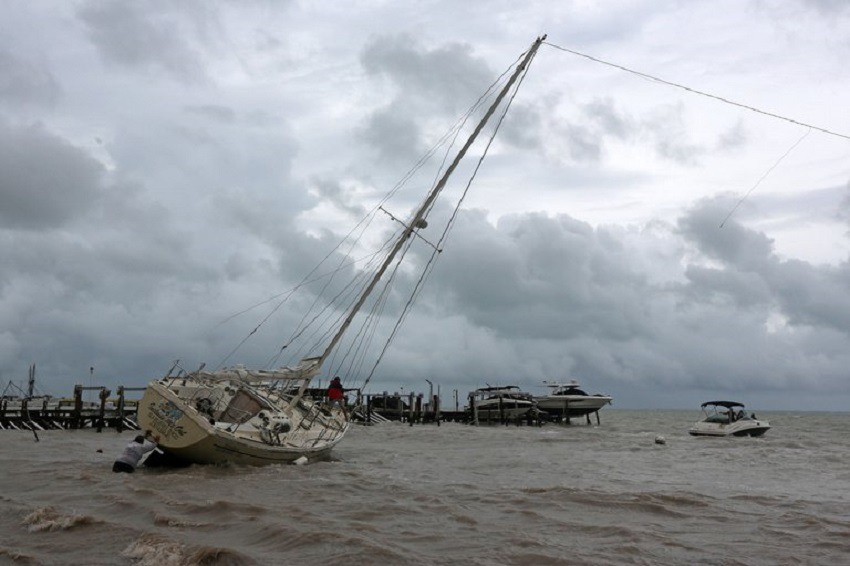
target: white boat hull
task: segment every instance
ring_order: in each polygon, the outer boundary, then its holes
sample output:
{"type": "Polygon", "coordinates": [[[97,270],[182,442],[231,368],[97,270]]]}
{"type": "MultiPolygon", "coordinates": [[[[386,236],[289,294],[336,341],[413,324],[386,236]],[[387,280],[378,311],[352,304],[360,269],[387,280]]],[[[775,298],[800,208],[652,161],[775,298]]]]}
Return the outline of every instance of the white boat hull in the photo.
{"type": "Polygon", "coordinates": [[[596,396],[567,395],[563,396],[553,396],[535,397],[538,408],[550,414],[555,414],[573,416],[582,416],[599,410],[612,401],[611,396],[596,396]]]}
{"type": "Polygon", "coordinates": [[[739,436],[747,436],[758,437],[764,435],[771,427],[767,421],[759,420],[741,420],[731,423],[726,423],[708,422],[700,421],[694,424],[689,430],[689,434],[693,436],[712,436],[716,437],[739,436]]]}
{"type": "Polygon", "coordinates": [[[714,401],[707,401],[700,406],[703,413],[703,418],[695,423],[688,431],[691,436],[712,436],[716,437],[741,436],[759,437],[763,435],[771,428],[769,422],[757,418],[754,413],[747,411],[744,404],[736,401],[718,400],[714,401]]]}
{"type": "Polygon", "coordinates": [[[514,420],[525,417],[528,413],[534,409],[534,404],[527,401],[522,401],[518,402],[506,399],[502,403],[501,408],[498,400],[481,401],[476,407],[477,417],[479,421],[489,421],[514,420]]]}
{"type": "Polygon", "coordinates": [[[268,444],[258,430],[246,423],[237,426],[227,423],[212,423],[210,418],[184,402],[161,382],[152,382],[147,388],[138,408],[138,421],[142,430],[150,430],[160,437],[158,447],[169,456],[186,463],[213,464],[267,465],[277,463],[291,463],[305,456],[310,461],[326,459],[334,447],[343,437],[348,427],[347,422],[340,420],[332,433],[312,434],[295,422],[292,434],[283,435],[287,440],[278,444],[268,444]]]}

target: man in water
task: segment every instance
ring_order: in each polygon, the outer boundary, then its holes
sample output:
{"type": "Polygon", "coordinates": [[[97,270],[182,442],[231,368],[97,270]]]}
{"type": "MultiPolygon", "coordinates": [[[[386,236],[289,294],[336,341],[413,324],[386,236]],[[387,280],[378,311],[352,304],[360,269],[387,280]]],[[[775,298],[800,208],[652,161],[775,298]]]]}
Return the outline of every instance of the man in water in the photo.
{"type": "Polygon", "coordinates": [[[119,472],[134,473],[135,469],[145,454],[155,449],[159,440],[159,436],[153,436],[153,440],[148,440],[151,436],[151,431],[147,430],[144,435],[139,435],[125,447],[121,456],[114,462],[112,470],[117,473],[119,472]]]}

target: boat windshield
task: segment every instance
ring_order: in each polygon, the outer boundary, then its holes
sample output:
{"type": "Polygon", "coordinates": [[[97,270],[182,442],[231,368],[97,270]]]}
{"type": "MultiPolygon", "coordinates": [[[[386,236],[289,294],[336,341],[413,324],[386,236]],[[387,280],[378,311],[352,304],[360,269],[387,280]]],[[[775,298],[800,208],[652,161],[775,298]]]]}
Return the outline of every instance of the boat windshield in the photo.
{"type": "Polygon", "coordinates": [[[752,414],[744,410],[743,405],[737,404],[732,405],[710,404],[706,404],[702,406],[706,416],[703,421],[715,423],[730,423],[745,419],[750,420],[755,418],[752,414]]]}
{"type": "Polygon", "coordinates": [[[557,390],[553,391],[552,395],[563,395],[561,396],[570,395],[574,395],[587,396],[587,393],[575,386],[570,385],[557,390]]]}

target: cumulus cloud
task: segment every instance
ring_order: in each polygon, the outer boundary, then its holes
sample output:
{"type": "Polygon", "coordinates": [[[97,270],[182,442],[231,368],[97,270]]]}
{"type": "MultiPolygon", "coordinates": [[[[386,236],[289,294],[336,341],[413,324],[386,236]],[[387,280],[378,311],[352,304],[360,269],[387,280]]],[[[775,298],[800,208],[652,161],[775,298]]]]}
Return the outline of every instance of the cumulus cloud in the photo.
{"type": "Polygon", "coordinates": [[[42,105],[51,106],[57,101],[61,94],[61,89],[55,77],[49,68],[43,61],[39,62],[28,61],[10,52],[0,48],[0,101],[15,105],[42,105]]]}
{"type": "Polygon", "coordinates": [[[528,382],[573,373],[579,376],[592,375],[610,389],[636,382],[743,392],[752,389],[779,391],[792,388],[801,377],[826,389],[839,390],[848,354],[836,346],[850,329],[850,302],[845,297],[846,268],[821,267],[779,259],[765,235],[736,224],[720,229],[715,221],[719,203],[709,201],[696,205],[674,225],[643,229],[595,228],[567,216],[515,215],[492,226],[480,212],[464,213],[432,281],[444,315],[456,319],[453,325],[471,338],[484,329],[490,349],[502,351],[494,360],[477,360],[494,380],[509,379],[521,360],[532,365],[522,369],[528,382]],[[545,352],[549,359],[531,361],[523,352],[545,352]],[[805,374],[808,364],[819,365],[819,378],[805,374]],[[658,272],[668,272],[672,276],[659,279],[658,272]]]}
{"type": "Polygon", "coordinates": [[[475,57],[469,45],[453,44],[432,48],[424,47],[409,34],[376,38],[363,49],[360,59],[365,71],[389,85],[392,94],[385,103],[374,111],[362,128],[361,137],[386,157],[411,161],[424,152],[427,141],[421,137],[426,124],[424,117],[456,117],[464,112],[494,78],[494,74],[480,58],[475,57]]]}
{"type": "Polygon", "coordinates": [[[55,230],[84,214],[101,195],[100,176],[103,171],[102,165],[87,153],[45,130],[42,126],[15,127],[0,120],[0,168],[3,172],[0,178],[0,218],[4,228],[32,230],[55,230]]]}
{"type": "MultiPolygon", "coordinates": [[[[188,20],[173,12],[173,5],[159,2],[146,3],[90,2],[81,6],[78,13],[80,19],[87,26],[90,38],[105,62],[122,67],[161,71],[172,78],[185,82],[205,81],[206,75],[201,53],[188,38],[197,36],[196,20],[188,20]]],[[[203,15],[210,14],[205,10],[199,10],[192,13],[203,15]]]]}
{"type": "MultiPolygon", "coordinates": [[[[845,13],[828,2],[809,2],[811,17],[788,22],[707,5],[667,6],[632,4],[626,10],[501,8],[490,13],[450,1],[418,14],[393,3],[364,4],[355,12],[314,4],[81,2],[54,12],[26,2],[0,12],[14,26],[0,42],[0,269],[0,377],[16,379],[35,361],[44,390],[65,395],[94,368],[98,385],[142,385],[180,359],[186,367],[223,362],[265,365],[284,343],[304,309],[344,290],[343,278],[363,274],[365,240],[350,250],[335,246],[474,102],[547,22],[558,24],[550,39],[630,65],[715,86],[847,129],[838,112],[847,41],[834,24],[845,13]],[[744,87],[806,71],[820,80],[746,93],[744,87]],[[338,271],[334,279],[310,270],[325,256],[338,271]],[[302,298],[288,294],[308,273],[317,278],[302,298]],[[707,26],[689,28],[687,42],[676,25],[684,17],[707,26]],[[406,23],[388,36],[386,21],[406,23]]],[[[588,389],[612,393],[619,407],[697,404],[710,395],[769,399],[787,409],[809,394],[806,408],[818,408],[815,398],[846,404],[849,324],[846,146],[813,134],[723,223],[738,198],[726,192],[746,188],[788,147],[790,125],[718,105],[709,112],[682,96],[550,49],[540,51],[475,182],[443,252],[371,384],[382,389],[417,386],[429,379],[448,390],[509,382],[533,389],[543,379],[579,378],[588,389]]],[[[433,217],[395,275],[400,287],[381,298],[385,322],[392,323],[407,299],[399,289],[418,280],[412,268],[432,253],[439,219],[451,214],[471,170],[459,170],[433,217]]],[[[438,175],[423,169],[384,207],[402,220],[438,175]]],[[[379,244],[399,223],[379,211],[374,221],[379,244]]]]}

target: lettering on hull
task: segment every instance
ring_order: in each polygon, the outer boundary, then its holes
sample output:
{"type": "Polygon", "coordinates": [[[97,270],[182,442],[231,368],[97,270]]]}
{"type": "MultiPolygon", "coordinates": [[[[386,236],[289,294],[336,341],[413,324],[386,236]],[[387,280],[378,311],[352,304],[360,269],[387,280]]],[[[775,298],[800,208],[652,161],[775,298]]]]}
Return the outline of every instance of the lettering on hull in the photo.
{"type": "Polygon", "coordinates": [[[176,405],[170,401],[160,401],[149,406],[148,415],[153,429],[164,439],[176,439],[185,435],[186,433],[184,427],[178,423],[184,417],[184,412],[176,405]]]}

